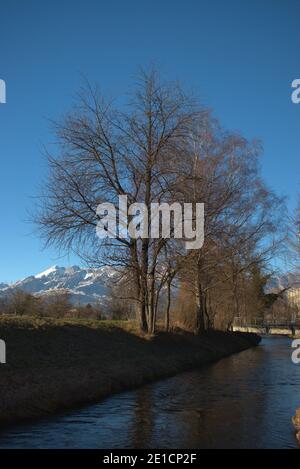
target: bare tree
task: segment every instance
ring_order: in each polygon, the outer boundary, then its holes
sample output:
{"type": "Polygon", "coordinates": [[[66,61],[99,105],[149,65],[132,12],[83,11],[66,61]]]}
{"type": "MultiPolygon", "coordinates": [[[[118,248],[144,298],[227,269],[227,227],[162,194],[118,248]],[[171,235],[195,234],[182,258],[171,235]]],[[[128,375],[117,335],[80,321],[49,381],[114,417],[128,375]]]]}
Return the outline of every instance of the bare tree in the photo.
{"type": "Polygon", "coordinates": [[[20,289],[16,289],[16,290],[10,293],[6,298],[4,311],[9,314],[33,316],[40,314],[42,307],[40,299],[36,297],[31,294],[20,289]]]}
{"type": "Polygon", "coordinates": [[[115,239],[107,238],[100,242],[95,236],[95,228],[99,219],[96,208],[102,201],[117,205],[119,195],[127,196],[128,205],[143,202],[149,211],[152,202],[171,202],[177,199],[179,183],[182,179],[182,167],[189,153],[191,135],[196,125],[200,126],[206,111],[196,108],[194,103],[177,84],[162,84],[156,71],[141,72],[136,91],[130,100],[126,110],[115,109],[112,104],[105,101],[98,91],[89,86],[80,93],[78,105],[64,120],[56,124],[54,129],[58,140],[58,151],[55,155],[47,153],[50,173],[42,195],[37,221],[46,243],[65,249],[73,249],[86,261],[96,266],[111,265],[123,275],[129,273],[134,281],[135,289],[132,299],[136,303],[137,316],[141,329],[146,332],[155,332],[155,306],[157,302],[158,287],[156,279],[161,250],[169,240],[162,237],[154,240],[149,238],[129,239],[118,233],[115,239]]]}
{"type": "Polygon", "coordinates": [[[196,330],[201,331],[213,326],[213,319],[216,314],[211,308],[213,296],[223,283],[230,285],[230,291],[232,296],[229,326],[235,316],[240,314],[240,290],[239,286],[244,275],[253,265],[264,266],[280,248],[285,238],[284,201],[267,188],[260,175],[258,160],[260,147],[256,142],[252,143],[240,136],[223,131],[216,121],[205,128],[205,135],[196,135],[194,163],[190,169],[193,179],[191,185],[186,185],[185,198],[194,201],[202,200],[205,204],[205,243],[201,250],[190,252],[186,257],[186,263],[181,275],[184,283],[189,285],[195,296],[197,310],[196,319],[196,330]]]}
{"type": "MultiPolygon", "coordinates": [[[[110,265],[118,272],[120,285],[130,284],[130,288],[120,288],[120,300],[131,301],[135,306],[137,319],[142,331],[154,334],[160,299],[166,292],[165,327],[169,329],[172,292],[177,277],[190,289],[196,303],[196,328],[198,332],[213,327],[218,312],[215,297],[218,286],[226,283],[226,302],[231,294],[230,304],[231,312],[227,317],[229,323],[241,311],[240,300],[241,285],[253,264],[264,265],[278,247],[280,226],[279,217],[283,202],[266,187],[260,176],[258,160],[260,146],[238,135],[224,131],[208,110],[199,106],[195,100],[185,94],[179,85],[161,82],[156,71],[141,72],[137,86],[127,105],[119,109],[102,97],[98,90],[88,85],[80,93],[77,105],[64,119],[54,125],[58,148],[51,154],[47,153],[50,171],[42,194],[37,223],[46,242],[62,249],[75,250],[84,261],[95,267],[110,265]],[[142,236],[144,229],[149,235],[151,227],[150,219],[144,224],[136,223],[137,237],[124,236],[121,228],[114,237],[100,240],[96,237],[96,226],[101,219],[96,206],[104,202],[117,206],[119,196],[126,197],[126,212],[129,205],[143,203],[149,214],[152,203],[205,203],[205,243],[202,249],[186,251],[182,241],[166,237],[161,233],[156,239],[142,236]]],[[[123,217],[120,210],[117,214],[118,221],[123,217]]],[[[130,224],[134,218],[131,212],[128,218],[130,224]]]]}

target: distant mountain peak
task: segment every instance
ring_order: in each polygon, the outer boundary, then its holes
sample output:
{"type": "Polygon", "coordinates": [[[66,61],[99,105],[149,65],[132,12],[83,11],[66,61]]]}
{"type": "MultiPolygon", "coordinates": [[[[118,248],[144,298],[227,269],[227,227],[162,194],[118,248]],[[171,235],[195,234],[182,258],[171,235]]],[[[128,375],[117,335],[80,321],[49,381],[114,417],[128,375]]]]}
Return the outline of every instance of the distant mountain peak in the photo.
{"type": "Polygon", "coordinates": [[[47,295],[56,291],[68,291],[70,295],[71,300],[74,304],[101,303],[105,303],[109,287],[109,281],[115,275],[115,271],[107,266],[99,269],[83,268],[75,265],[67,267],[63,267],[54,265],[44,271],[37,274],[29,276],[10,285],[4,284],[0,284],[0,296],[5,296],[13,292],[18,289],[23,290],[34,295],[39,296],[47,295]]]}
{"type": "Polygon", "coordinates": [[[55,265],[51,267],[44,271],[40,273],[35,275],[34,277],[37,278],[41,278],[46,277],[52,273],[57,272],[55,271],[59,270],[59,266],[55,265]]]}

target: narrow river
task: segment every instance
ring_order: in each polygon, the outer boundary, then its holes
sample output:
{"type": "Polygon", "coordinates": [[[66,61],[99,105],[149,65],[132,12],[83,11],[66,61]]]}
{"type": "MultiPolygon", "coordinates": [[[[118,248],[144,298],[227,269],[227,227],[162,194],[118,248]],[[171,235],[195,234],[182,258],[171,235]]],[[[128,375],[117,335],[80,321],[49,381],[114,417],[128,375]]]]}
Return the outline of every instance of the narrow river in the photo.
{"type": "Polygon", "coordinates": [[[125,392],[108,398],[99,403],[66,414],[45,419],[34,424],[18,426],[0,433],[0,448],[182,448],[298,448],[291,422],[295,409],[300,406],[300,365],[293,364],[291,360],[291,340],[283,337],[265,337],[259,346],[222,360],[208,367],[178,375],[140,388],[134,391],[125,392]]]}

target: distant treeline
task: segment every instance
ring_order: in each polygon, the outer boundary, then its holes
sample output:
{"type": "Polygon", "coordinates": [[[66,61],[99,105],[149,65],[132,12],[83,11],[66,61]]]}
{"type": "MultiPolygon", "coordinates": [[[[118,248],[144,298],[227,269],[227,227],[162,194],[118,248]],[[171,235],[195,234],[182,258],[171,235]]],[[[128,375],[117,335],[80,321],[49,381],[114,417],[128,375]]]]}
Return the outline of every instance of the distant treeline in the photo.
{"type": "Polygon", "coordinates": [[[54,291],[49,294],[41,296],[36,296],[22,290],[17,290],[4,298],[0,299],[0,313],[5,314],[23,316],[49,317],[58,318],[68,318],[105,319],[101,305],[99,304],[74,305],[70,299],[70,293],[67,291],[54,291]]]}
{"type": "MultiPolygon", "coordinates": [[[[299,312],[297,307],[290,304],[284,292],[274,293],[265,293],[265,287],[269,276],[264,276],[257,268],[253,268],[249,275],[245,276],[239,286],[239,291],[238,303],[240,315],[235,318],[233,313],[234,309],[232,290],[232,286],[229,281],[216,285],[208,299],[209,329],[229,330],[235,319],[246,324],[256,323],[263,323],[267,321],[291,321],[298,317],[299,312]]],[[[63,318],[76,318],[98,320],[112,319],[117,320],[136,320],[135,309],[132,301],[122,298],[122,292],[126,288],[128,293],[131,289],[125,280],[112,287],[104,303],[77,305],[72,303],[70,293],[66,290],[54,290],[46,295],[36,296],[20,289],[16,290],[4,298],[0,298],[0,314],[20,316],[63,318]]],[[[166,325],[166,309],[168,305],[167,290],[162,297],[157,313],[157,319],[166,329],[179,327],[191,331],[195,331],[197,322],[197,305],[194,293],[185,282],[181,281],[177,284],[177,288],[172,290],[172,306],[168,312],[168,321],[166,325]]]]}

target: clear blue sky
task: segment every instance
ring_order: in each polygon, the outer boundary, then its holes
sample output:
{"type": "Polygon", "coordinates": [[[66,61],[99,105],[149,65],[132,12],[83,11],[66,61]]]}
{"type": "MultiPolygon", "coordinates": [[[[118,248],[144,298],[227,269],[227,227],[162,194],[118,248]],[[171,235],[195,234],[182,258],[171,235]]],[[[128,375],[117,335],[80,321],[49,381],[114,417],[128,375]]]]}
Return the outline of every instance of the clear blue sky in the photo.
{"type": "Polygon", "coordinates": [[[197,92],[203,103],[211,107],[226,127],[240,131],[250,138],[257,137],[264,141],[263,172],[269,184],[279,192],[289,197],[289,207],[294,208],[300,180],[300,105],[291,104],[291,80],[300,77],[300,0],[84,0],[70,1],[1,0],[0,5],[0,77],[7,83],[7,105],[0,105],[0,153],[1,157],[0,194],[1,225],[0,236],[0,281],[10,281],[41,271],[53,264],[68,264],[75,259],[59,259],[53,250],[41,251],[42,244],[26,220],[39,184],[46,170],[41,153],[42,145],[52,141],[47,118],[58,118],[70,106],[83,74],[93,81],[98,81],[104,93],[114,96],[126,91],[139,65],[146,66],[153,62],[157,64],[166,78],[177,79],[197,92]]]}

